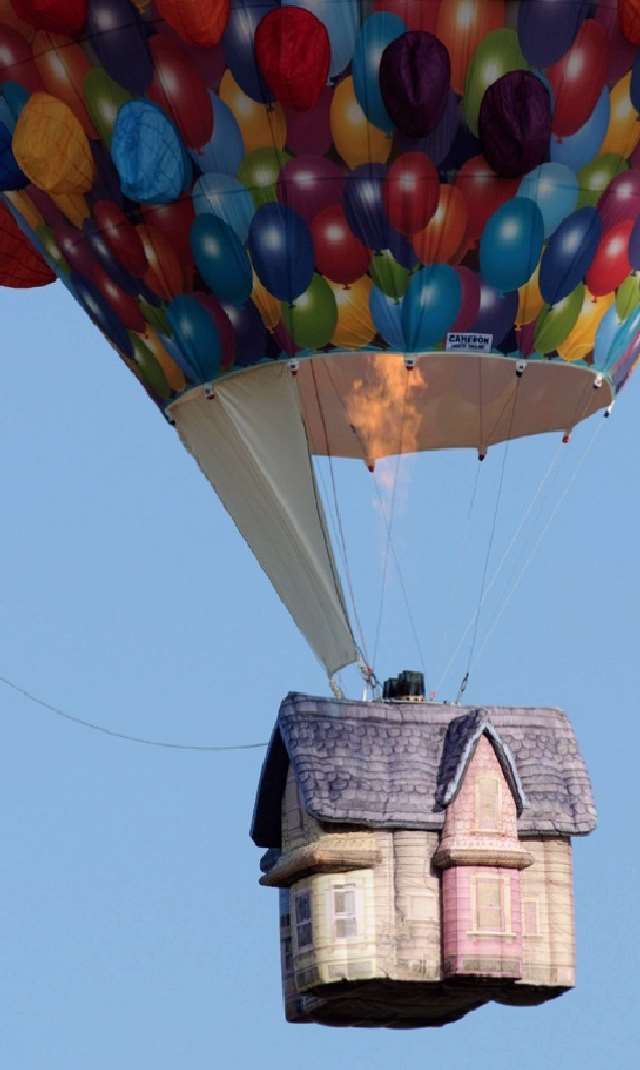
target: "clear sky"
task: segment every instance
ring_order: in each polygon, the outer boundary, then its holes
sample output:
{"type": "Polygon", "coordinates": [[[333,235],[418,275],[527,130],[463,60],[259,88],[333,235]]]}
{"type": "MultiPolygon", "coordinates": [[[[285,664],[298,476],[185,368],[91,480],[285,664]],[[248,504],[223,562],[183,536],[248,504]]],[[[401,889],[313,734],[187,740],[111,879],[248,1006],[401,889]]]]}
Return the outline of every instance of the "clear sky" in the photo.
{"type": "MultiPolygon", "coordinates": [[[[557,437],[513,445],[508,452],[488,581],[520,526],[513,548],[483,607],[469,689],[469,702],[563,706],[572,717],[591,773],[601,820],[597,833],[574,844],[579,980],[575,991],[539,1009],[485,1008],[444,1029],[403,1033],[287,1026],[281,1011],[276,892],[257,886],[259,852],[247,837],[262,752],[182,753],[125,743],[66,723],[0,686],[3,744],[0,750],[0,1065],[11,1070],[110,1070],[134,1067],[189,1070],[231,1064],[236,1068],[428,1066],[584,1070],[624,1070],[638,1065],[640,1032],[637,788],[640,770],[638,496],[640,381],[631,383],[585,456],[597,424],[587,425],[560,451],[557,437]],[[501,617],[499,611],[559,500],[561,505],[501,617]]],[[[230,744],[267,739],[281,698],[290,688],[325,694],[324,676],[215,497],[171,430],[60,285],[38,292],[1,291],[0,526],[0,672],[65,710],[123,732],[181,742],[230,744]]],[[[491,451],[480,472],[475,506],[468,517],[477,463],[469,453],[414,458],[403,466],[394,522],[395,542],[433,689],[475,610],[503,461],[503,447],[491,451]]],[[[370,643],[375,632],[384,558],[384,529],[365,465],[339,464],[337,475],[359,604],[370,643]]],[[[421,665],[391,563],[377,668],[381,676],[421,665]]],[[[438,694],[454,695],[469,655],[466,641],[438,694]]]]}

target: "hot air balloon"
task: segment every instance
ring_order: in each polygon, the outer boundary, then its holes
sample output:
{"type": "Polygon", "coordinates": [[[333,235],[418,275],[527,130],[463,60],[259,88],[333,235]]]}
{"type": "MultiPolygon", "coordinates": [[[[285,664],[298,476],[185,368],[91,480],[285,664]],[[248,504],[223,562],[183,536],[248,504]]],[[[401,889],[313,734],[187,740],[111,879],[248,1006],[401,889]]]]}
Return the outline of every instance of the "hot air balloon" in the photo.
{"type": "MultiPolygon", "coordinates": [[[[640,121],[637,67],[640,44],[632,2],[619,5],[629,64],[606,81],[618,29],[591,18],[593,5],[580,0],[527,0],[515,13],[501,0],[376,0],[375,5],[346,0],[221,0],[139,3],[128,0],[14,0],[0,9],[0,197],[2,204],[0,283],[40,286],[59,276],[193,454],[331,680],[343,666],[358,664],[368,685],[375,679],[354,633],[313,466],[313,457],[356,459],[370,467],[388,456],[457,447],[476,451],[481,459],[495,443],[552,432],[567,436],[578,423],[610,408],[636,366],[640,351],[637,273],[640,269],[640,198],[635,195],[640,121]]],[[[345,897],[342,912],[347,932],[351,899],[345,897]]]]}

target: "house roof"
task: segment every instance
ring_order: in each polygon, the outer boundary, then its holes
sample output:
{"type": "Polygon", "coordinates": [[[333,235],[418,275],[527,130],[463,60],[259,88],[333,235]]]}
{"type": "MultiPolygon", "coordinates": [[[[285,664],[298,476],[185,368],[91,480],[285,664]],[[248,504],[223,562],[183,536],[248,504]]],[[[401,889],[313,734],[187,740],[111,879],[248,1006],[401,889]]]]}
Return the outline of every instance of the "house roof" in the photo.
{"type": "Polygon", "coordinates": [[[288,769],[291,762],[305,810],[322,823],[389,828],[441,829],[446,805],[454,798],[478,738],[484,732],[489,736],[517,802],[519,835],[584,835],[595,828],[596,816],[588,773],[570,722],[562,711],[552,708],[462,707],[448,704],[416,703],[351,702],[290,693],[282,704],[261,773],[251,834],[258,847],[281,847],[281,803],[288,769]]]}

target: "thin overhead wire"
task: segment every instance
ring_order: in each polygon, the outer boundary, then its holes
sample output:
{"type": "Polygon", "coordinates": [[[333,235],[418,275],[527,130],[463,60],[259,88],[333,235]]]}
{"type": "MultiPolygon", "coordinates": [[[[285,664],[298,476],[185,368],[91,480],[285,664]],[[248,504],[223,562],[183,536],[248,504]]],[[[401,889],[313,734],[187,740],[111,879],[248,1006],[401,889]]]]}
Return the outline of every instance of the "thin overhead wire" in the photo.
{"type": "Polygon", "coordinates": [[[592,449],[603,426],[603,422],[598,422],[590,439],[587,443],[564,490],[558,499],[545,524],[541,530],[530,552],[504,598],[502,603],[483,639],[478,655],[483,651],[521,583],[524,576],[536,555],[539,548],[546,534],[567,497],[583,465],[592,449]]]}
{"type": "Polygon", "coordinates": [[[220,752],[250,750],[263,748],[268,745],[267,741],[244,744],[222,745],[203,745],[187,744],[161,740],[157,740],[123,733],[76,716],[43,699],[4,676],[0,675],[0,683],[34,704],[67,721],[110,737],[142,745],[171,750],[194,752],[220,752]]]}

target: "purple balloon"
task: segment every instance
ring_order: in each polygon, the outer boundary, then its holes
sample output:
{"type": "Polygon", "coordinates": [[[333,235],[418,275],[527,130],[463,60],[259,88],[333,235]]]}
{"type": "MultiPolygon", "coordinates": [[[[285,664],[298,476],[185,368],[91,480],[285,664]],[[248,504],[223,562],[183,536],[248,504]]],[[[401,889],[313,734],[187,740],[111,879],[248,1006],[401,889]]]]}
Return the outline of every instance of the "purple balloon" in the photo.
{"type": "Polygon", "coordinates": [[[460,123],[459,100],[456,94],[450,90],[448,94],[443,113],[438,125],[427,137],[418,139],[408,137],[400,132],[396,134],[394,141],[394,157],[409,151],[423,151],[438,167],[447,156],[450,150],[460,123]]]}
{"type": "Polygon", "coordinates": [[[91,279],[97,265],[93,251],[89,245],[83,232],[73,226],[65,220],[62,219],[52,224],[53,233],[62,254],[71,268],[73,273],[91,279]]]}
{"type": "Polygon", "coordinates": [[[640,270],[640,216],[635,223],[629,239],[628,254],[630,264],[633,270],[640,270]]]}
{"type": "Polygon", "coordinates": [[[419,259],[415,252],[412,242],[404,235],[391,226],[387,227],[387,242],[386,246],[392,254],[395,260],[408,271],[412,271],[418,263],[419,259]]]}
{"type": "Polygon", "coordinates": [[[250,300],[239,306],[226,304],[222,306],[234,329],[236,345],[234,367],[246,367],[254,364],[264,358],[267,351],[267,333],[256,306],[250,300]]]}
{"type": "Polygon", "coordinates": [[[347,174],[343,198],[344,209],[351,230],[366,246],[375,251],[387,248],[389,225],[386,217],[384,205],[384,182],[387,168],[381,164],[363,164],[347,174]]]}
{"type": "Polygon", "coordinates": [[[609,62],[607,74],[607,85],[612,86],[632,67],[636,57],[637,47],[626,39],[620,28],[617,4],[599,3],[596,12],[591,16],[607,30],[609,41],[609,62]]]}
{"type": "Polygon", "coordinates": [[[109,200],[121,206],[123,201],[119,176],[114,164],[110,153],[102,141],[96,140],[90,142],[95,168],[96,178],[93,186],[87,197],[92,205],[101,200],[109,200]]]}
{"type": "Polygon", "coordinates": [[[502,293],[485,283],[481,283],[481,288],[478,314],[471,328],[474,332],[492,334],[494,347],[498,347],[513,326],[517,311],[518,303],[518,295],[517,291],[502,293]]]}
{"type": "Polygon", "coordinates": [[[333,88],[329,86],[324,86],[316,102],[312,108],[304,111],[300,111],[284,106],[287,125],[287,147],[295,156],[306,155],[325,155],[333,145],[333,140],[330,124],[330,110],[333,97],[333,88]]]}
{"type": "Polygon", "coordinates": [[[112,253],[93,219],[87,219],[83,226],[83,232],[89,249],[95,259],[117,285],[127,293],[131,295],[138,295],[140,287],[139,281],[123,268],[112,253]]]}
{"type": "Polygon", "coordinates": [[[519,5],[518,12],[517,32],[520,46],[527,60],[532,66],[543,68],[553,64],[565,54],[572,44],[580,26],[587,16],[592,5],[591,0],[527,0],[519,5]]]}
{"type": "Polygon", "coordinates": [[[481,293],[481,283],[479,275],[467,267],[458,265],[455,269],[461,283],[461,304],[456,318],[450,330],[458,332],[469,330],[476,320],[480,309],[481,293]]]}
{"type": "Polygon", "coordinates": [[[450,80],[450,61],[447,49],[434,35],[426,31],[413,30],[403,33],[388,44],[382,55],[379,73],[380,88],[385,106],[396,127],[409,137],[425,137],[436,128],[441,119],[447,102],[450,80]]]}
{"type": "Polygon", "coordinates": [[[128,0],[93,0],[89,6],[84,34],[100,62],[111,77],[136,96],[142,96],[152,81],[154,72],[151,58],[147,44],[147,33],[143,22],[135,6],[128,0]]]}
{"type": "Polygon", "coordinates": [[[345,168],[321,156],[305,155],[289,160],[281,170],[277,186],[278,200],[292,209],[309,222],[324,208],[341,203],[345,177],[345,168]]]}
{"type": "Polygon", "coordinates": [[[495,172],[503,177],[511,178],[520,177],[542,164],[548,157],[549,142],[551,134],[551,105],[548,91],[539,79],[529,71],[517,70],[504,75],[488,87],[482,98],[479,114],[479,132],[484,156],[495,172]]]}

